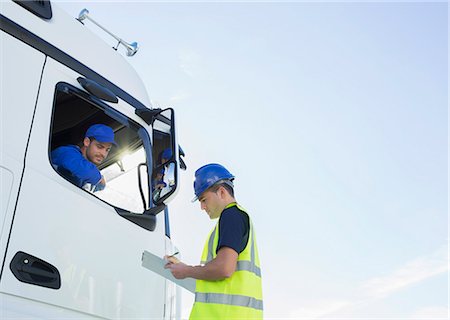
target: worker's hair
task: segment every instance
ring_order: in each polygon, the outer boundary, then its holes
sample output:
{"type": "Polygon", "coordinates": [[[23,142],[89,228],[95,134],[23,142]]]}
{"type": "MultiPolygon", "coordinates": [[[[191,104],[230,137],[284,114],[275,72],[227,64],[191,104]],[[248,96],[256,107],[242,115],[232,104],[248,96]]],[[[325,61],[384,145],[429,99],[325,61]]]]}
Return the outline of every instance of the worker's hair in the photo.
{"type": "Polygon", "coordinates": [[[227,192],[228,192],[230,196],[234,198],[234,191],[233,187],[229,184],[224,182],[220,183],[218,183],[212,186],[210,189],[211,192],[217,192],[220,187],[224,187],[227,192]]]}
{"type": "MultiPolygon", "coordinates": [[[[81,141],[76,144],[81,148],[84,146],[84,140],[86,137],[84,137],[83,137],[81,141]]],[[[90,142],[92,142],[96,140],[96,139],[92,137],[87,137],[88,138],[89,138],[90,142]]]]}

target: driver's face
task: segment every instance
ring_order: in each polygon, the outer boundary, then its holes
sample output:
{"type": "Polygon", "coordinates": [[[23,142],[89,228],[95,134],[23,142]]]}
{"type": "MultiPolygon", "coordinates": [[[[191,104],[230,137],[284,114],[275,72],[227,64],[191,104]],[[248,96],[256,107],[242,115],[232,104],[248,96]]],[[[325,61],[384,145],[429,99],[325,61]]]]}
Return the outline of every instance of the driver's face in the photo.
{"type": "Polygon", "coordinates": [[[92,139],[87,146],[86,151],[86,155],[87,159],[93,163],[98,166],[99,165],[105,160],[109,153],[111,149],[112,143],[106,143],[100,142],[94,139],[92,139]]]}

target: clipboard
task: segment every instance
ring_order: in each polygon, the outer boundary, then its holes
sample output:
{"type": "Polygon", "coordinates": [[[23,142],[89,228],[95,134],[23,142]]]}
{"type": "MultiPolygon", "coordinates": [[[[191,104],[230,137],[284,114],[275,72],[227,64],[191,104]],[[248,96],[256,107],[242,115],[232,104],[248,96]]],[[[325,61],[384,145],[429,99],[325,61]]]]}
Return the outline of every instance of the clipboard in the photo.
{"type": "Polygon", "coordinates": [[[164,267],[168,262],[164,259],[159,257],[145,250],[142,255],[142,265],[143,267],[152,271],[169,280],[177,285],[182,287],[190,292],[195,293],[195,279],[191,278],[180,279],[176,279],[172,274],[169,269],[165,269],[164,267]]]}

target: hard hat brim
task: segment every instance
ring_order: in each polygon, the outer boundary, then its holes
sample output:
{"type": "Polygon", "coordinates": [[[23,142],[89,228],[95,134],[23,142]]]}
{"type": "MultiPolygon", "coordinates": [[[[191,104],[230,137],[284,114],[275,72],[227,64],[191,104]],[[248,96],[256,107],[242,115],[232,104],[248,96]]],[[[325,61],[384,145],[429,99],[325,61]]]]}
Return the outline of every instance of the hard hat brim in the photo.
{"type": "MultiPolygon", "coordinates": [[[[233,178],[229,180],[227,179],[220,180],[215,183],[209,187],[204,191],[203,190],[202,194],[208,190],[209,189],[218,184],[219,184],[223,183],[228,185],[232,188],[234,188],[234,182],[233,184],[234,177],[231,177],[233,178]]],[[[190,201],[193,203],[198,200],[201,195],[197,196],[196,196],[190,201]]]]}

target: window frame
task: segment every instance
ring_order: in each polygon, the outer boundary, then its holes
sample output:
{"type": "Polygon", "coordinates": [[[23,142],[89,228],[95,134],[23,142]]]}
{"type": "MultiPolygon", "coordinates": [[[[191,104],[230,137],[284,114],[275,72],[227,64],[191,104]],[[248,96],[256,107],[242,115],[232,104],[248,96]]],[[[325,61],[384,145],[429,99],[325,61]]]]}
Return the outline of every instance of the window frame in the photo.
{"type": "Polygon", "coordinates": [[[141,125],[134,120],[112,107],[98,98],[66,82],[63,81],[56,84],[53,100],[49,132],[48,147],[48,161],[51,168],[55,172],[63,179],[78,189],[89,194],[94,198],[99,200],[111,207],[120,215],[129,214],[141,215],[145,210],[152,206],[152,192],[151,187],[148,187],[148,195],[147,208],[143,209],[142,212],[138,213],[119,207],[95,195],[95,194],[75,185],[62,175],[53,167],[51,153],[55,115],[55,111],[57,107],[57,98],[58,92],[62,92],[73,95],[105,113],[109,117],[127,127],[133,130],[135,130],[142,142],[142,147],[144,148],[146,157],[147,178],[150,182],[153,169],[152,146],[151,139],[147,130],[141,125]]]}

